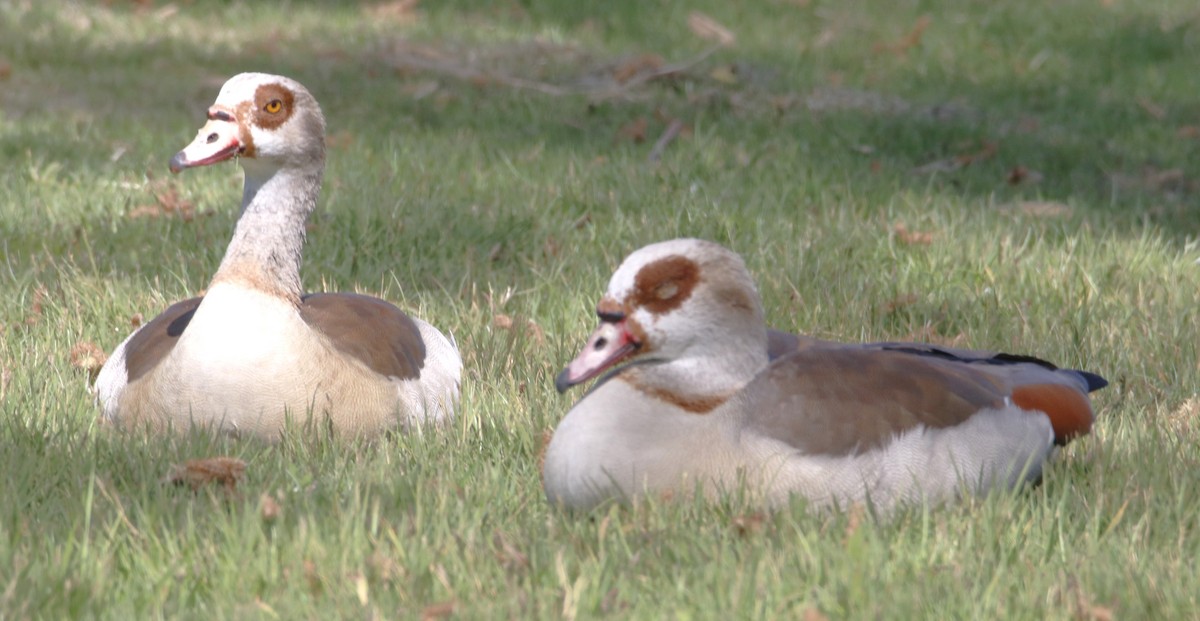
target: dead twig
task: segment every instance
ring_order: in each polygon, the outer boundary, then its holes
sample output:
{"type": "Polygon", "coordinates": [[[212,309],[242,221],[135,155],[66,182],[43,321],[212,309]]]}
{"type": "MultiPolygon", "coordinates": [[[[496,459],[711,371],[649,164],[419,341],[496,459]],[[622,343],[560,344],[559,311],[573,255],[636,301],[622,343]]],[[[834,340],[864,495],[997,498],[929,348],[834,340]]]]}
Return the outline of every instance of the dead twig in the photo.
{"type": "Polygon", "coordinates": [[[648,162],[653,163],[658,162],[666,148],[675,140],[685,127],[684,123],[678,119],[673,119],[656,142],[648,155],[648,162]]]}
{"type": "Polygon", "coordinates": [[[704,61],[722,46],[716,45],[707,49],[693,58],[674,63],[664,64],[651,70],[636,74],[616,86],[596,87],[568,87],[496,72],[487,72],[453,60],[439,59],[399,49],[388,54],[384,61],[396,70],[417,70],[446,76],[462,81],[480,85],[497,85],[515,89],[532,91],[555,97],[574,95],[584,95],[598,101],[621,97],[640,86],[652,81],[687,71],[704,61]]]}

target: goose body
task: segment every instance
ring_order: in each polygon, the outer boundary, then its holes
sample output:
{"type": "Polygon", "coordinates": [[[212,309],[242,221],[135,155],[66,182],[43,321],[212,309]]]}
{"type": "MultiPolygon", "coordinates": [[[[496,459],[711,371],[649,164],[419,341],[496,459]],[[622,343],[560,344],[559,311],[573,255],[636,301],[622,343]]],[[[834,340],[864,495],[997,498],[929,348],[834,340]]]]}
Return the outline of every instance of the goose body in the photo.
{"type": "Polygon", "coordinates": [[[629,501],[646,495],[707,494],[747,490],[766,505],[777,506],[798,495],[817,507],[868,503],[884,511],[905,503],[939,503],[963,493],[1011,487],[1037,479],[1056,445],[1088,432],[1094,419],[1087,393],[1106,384],[1098,375],[1063,369],[1033,358],[901,343],[843,344],[767,332],[758,294],[739,256],[719,245],[699,240],[672,240],[637,250],[620,265],[598,307],[600,326],[557,380],[560,392],[602,374],[600,381],[566,414],[545,450],[542,480],[550,502],[582,510],[607,501],[629,501]]]}
{"type": "Polygon", "coordinates": [[[462,363],[454,342],[425,322],[408,316],[386,301],[360,294],[334,293],[302,294],[299,271],[306,221],[316,203],[324,167],[324,119],[315,100],[301,84],[282,76],[248,73],[233,77],[224,85],[195,141],[171,159],[172,172],[238,157],[246,175],[241,214],[227,253],[204,296],[176,303],[119,344],[98,375],[94,390],[105,420],[124,426],[185,429],[200,426],[274,439],[289,422],[327,424],[340,434],[368,435],[412,424],[449,419],[457,399],[462,363]]]}

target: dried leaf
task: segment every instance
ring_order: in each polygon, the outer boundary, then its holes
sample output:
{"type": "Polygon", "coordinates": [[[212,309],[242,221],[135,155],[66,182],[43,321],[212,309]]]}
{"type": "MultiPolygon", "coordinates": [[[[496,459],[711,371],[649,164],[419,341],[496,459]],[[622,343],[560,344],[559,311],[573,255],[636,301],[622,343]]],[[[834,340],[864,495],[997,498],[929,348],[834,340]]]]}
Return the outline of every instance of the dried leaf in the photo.
{"type": "Polygon", "coordinates": [[[421,621],[434,621],[446,618],[452,615],[457,607],[456,599],[442,602],[436,603],[424,607],[420,616],[421,621]]]}
{"type": "Polygon", "coordinates": [[[12,368],[6,365],[0,368],[0,402],[4,401],[9,384],[10,385],[12,377],[12,368]]]}
{"type": "Polygon", "coordinates": [[[164,481],[173,484],[186,484],[195,490],[206,484],[219,483],[229,490],[234,490],[240,479],[244,476],[246,465],[242,459],[222,456],[188,461],[181,465],[174,466],[164,481]]]}
{"type": "Polygon", "coordinates": [[[634,77],[642,74],[656,71],[662,68],[665,63],[664,59],[660,56],[656,54],[641,54],[625,61],[620,64],[613,70],[612,74],[615,81],[620,84],[624,84],[634,77]]]}
{"type": "Polygon", "coordinates": [[[1040,172],[1019,165],[1010,170],[1006,177],[1006,182],[1011,185],[1034,184],[1041,182],[1044,177],[1040,172]]]}
{"type": "Polygon", "coordinates": [[[738,535],[744,537],[760,533],[764,529],[767,519],[766,515],[761,512],[755,512],[753,513],[737,516],[732,520],[732,524],[738,535]]]}
{"type": "Polygon", "coordinates": [[[1138,105],[1150,116],[1154,119],[1161,121],[1167,116],[1167,112],[1164,107],[1152,101],[1145,97],[1138,97],[1137,100],[1138,105]]]}
{"type": "Polygon", "coordinates": [[[918,295],[909,293],[900,295],[887,302],[884,306],[882,310],[884,314],[891,314],[900,309],[917,303],[920,299],[918,295]]]}
{"type": "Polygon", "coordinates": [[[351,132],[347,130],[342,130],[326,135],[326,145],[328,149],[342,149],[352,145],[355,141],[355,135],[351,132]]]}
{"type": "Polygon", "coordinates": [[[979,150],[933,161],[913,169],[913,173],[918,175],[956,171],[977,162],[983,161],[992,158],[998,151],[998,144],[994,142],[985,142],[979,150]]]}
{"type": "Polygon", "coordinates": [[[69,356],[71,366],[87,372],[93,381],[108,357],[99,346],[90,341],[78,341],[71,349],[69,356]]]}
{"type": "Polygon", "coordinates": [[[395,0],[395,1],[379,3],[368,6],[364,9],[368,16],[377,20],[389,20],[404,23],[411,23],[417,19],[416,8],[418,4],[418,0],[395,0]]]}
{"type": "Polygon", "coordinates": [[[709,72],[709,77],[720,83],[728,85],[735,85],[739,82],[736,71],[735,65],[723,64],[715,67],[709,72]]]}
{"type": "Polygon", "coordinates": [[[1195,139],[1200,138],[1200,126],[1192,125],[1187,125],[1179,128],[1176,133],[1177,137],[1184,139],[1195,139]]]}
{"type": "Polygon", "coordinates": [[[144,318],[143,314],[139,312],[131,316],[130,321],[132,327],[137,328],[144,324],[144,318]]]}
{"type": "Polygon", "coordinates": [[[828,621],[828,617],[817,608],[809,607],[804,612],[802,616],[802,621],[828,621]]]}
{"type": "Polygon", "coordinates": [[[278,501],[270,494],[264,492],[260,497],[260,514],[262,521],[270,523],[275,522],[282,514],[282,508],[278,501]]]}
{"type": "Polygon", "coordinates": [[[924,33],[931,23],[931,17],[928,15],[923,15],[918,19],[909,33],[894,42],[888,43],[877,43],[872,50],[876,53],[887,51],[899,56],[905,55],[908,50],[920,44],[924,33]]]}
{"type": "Polygon", "coordinates": [[[893,228],[893,232],[897,240],[906,245],[927,245],[931,244],[934,238],[934,233],[928,232],[911,231],[902,223],[896,223],[893,228]]]}
{"type": "Polygon", "coordinates": [[[998,208],[1007,211],[1011,211],[1031,216],[1048,218],[1053,217],[1065,217],[1070,216],[1073,212],[1072,208],[1064,203],[1053,201],[1022,201],[1005,205],[998,208]]]}
{"type": "Polygon", "coordinates": [[[1170,427],[1179,432],[1200,430],[1200,395],[1194,395],[1186,400],[1174,411],[1166,417],[1166,421],[1170,427]]]}
{"type": "Polygon", "coordinates": [[[648,126],[648,120],[644,117],[640,117],[624,125],[617,131],[617,139],[627,139],[635,143],[643,143],[646,139],[646,134],[648,126]]]}
{"type": "Polygon", "coordinates": [[[493,543],[496,549],[495,554],[501,566],[509,570],[526,568],[529,564],[528,556],[523,553],[505,537],[499,529],[494,531],[493,539],[493,543]]]}
{"type": "Polygon", "coordinates": [[[944,335],[932,323],[927,323],[916,330],[902,337],[901,341],[933,344],[948,347],[960,347],[966,344],[967,340],[966,335],[961,332],[952,337],[944,335]]]}
{"type": "Polygon", "coordinates": [[[6,80],[10,78],[12,74],[12,64],[5,60],[0,59],[0,80],[6,80]]]}
{"type": "Polygon", "coordinates": [[[694,11],[688,15],[688,25],[694,34],[703,39],[715,42],[726,47],[732,46],[737,42],[734,33],[711,17],[700,12],[694,11]]]}

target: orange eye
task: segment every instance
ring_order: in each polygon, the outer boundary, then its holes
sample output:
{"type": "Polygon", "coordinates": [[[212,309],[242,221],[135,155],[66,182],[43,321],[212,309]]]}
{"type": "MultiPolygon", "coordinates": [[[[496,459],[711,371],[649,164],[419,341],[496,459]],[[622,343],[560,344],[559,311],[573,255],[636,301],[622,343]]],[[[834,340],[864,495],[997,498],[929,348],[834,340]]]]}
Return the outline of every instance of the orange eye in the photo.
{"type": "Polygon", "coordinates": [[[274,114],[279,112],[282,108],[282,102],[278,99],[273,99],[265,105],[263,109],[268,113],[274,114]]]}

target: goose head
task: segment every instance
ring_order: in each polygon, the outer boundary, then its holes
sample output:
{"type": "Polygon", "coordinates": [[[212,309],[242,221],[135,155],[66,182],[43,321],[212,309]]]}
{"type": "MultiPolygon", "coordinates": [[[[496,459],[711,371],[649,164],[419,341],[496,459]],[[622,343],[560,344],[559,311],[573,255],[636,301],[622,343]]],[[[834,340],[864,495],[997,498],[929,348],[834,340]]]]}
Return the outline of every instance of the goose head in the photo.
{"type": "Polygon", "coordinates": [[[713,242],[695,239],[679,239],[648,245],[629,255],[616,271],[596,308],[600,323],[579,354],[556,378],[556,387],[560,393],[624,362],[649,366],[684,361],[702,367],[746,368],[749,377],[766,363],[766,331],[760,297],[740,256],[713,242]]]}
{"type": "Polygon", "coordinates": [[[249,178],[263,179],[282,169],[323,169],[325,153],[325,121],[317,102],[303,85],[287,77],[258,73],[242,73],[231,78],[223,85],[215,102],[207,109],[207,123],[201,128],[193,141],[170,160],[170,171],[177,173],[187,168],[211,165],[237,157],[249,178]]]}

